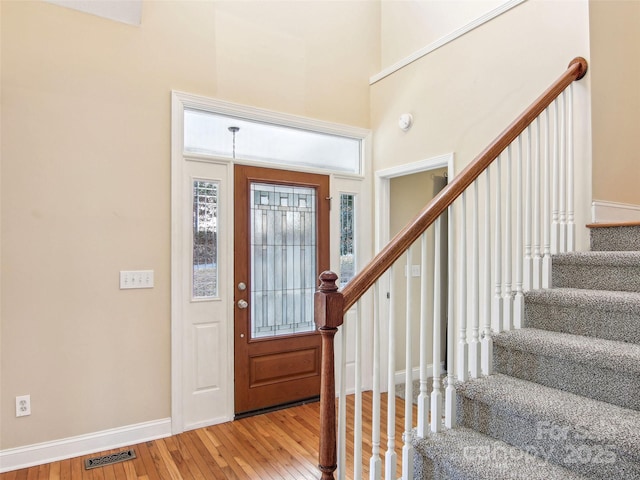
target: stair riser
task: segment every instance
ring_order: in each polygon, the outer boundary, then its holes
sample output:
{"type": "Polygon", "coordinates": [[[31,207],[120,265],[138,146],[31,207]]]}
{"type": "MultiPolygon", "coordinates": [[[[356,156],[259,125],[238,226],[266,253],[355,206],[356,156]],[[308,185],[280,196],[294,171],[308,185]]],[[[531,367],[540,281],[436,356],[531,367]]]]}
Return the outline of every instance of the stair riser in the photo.
{"type": "Polygon", "coordinates": [[[414,478],[417,479],[442,480],[467,480],[468,477],[459,473],[449,472],[441,465],[436,465],[430,458],[423,456],[416,452],[414,455],[414,478]]]}
{"type": "MultiPolygon", "coordinates": [[[[478,480],[478,475],[477,470],[471,469],[465,469],[459,465],[452,464],[444,465],[440,462],[435,462],[430,458],[415,452],[414,457],[414,479],[443,480],[478,480]]],[[[501,461],[501,458],[504,454],[497,445],[492,451],[474,453],[471,447],[469,455],[476,455],[481,458],[477,462],[494,463],[491,473],[491,480],[498,479],[513,479],[532,480],[531,473],[527,467],[531,466],[540,465],[544,460],[530,456],[523,452],[521,459],[522,475],[518,475],[514,472],[512,463],[501,465],[494,464],[501,461]]]]}
{"type": "Polygon", "coordinates": [[[414,450],[414,479],[466,480],[493,479],[527,480],[584,480],[582,476],[564,468],[547,462],[540,458],[532,456],[515,447],[463,428],[450,429],[434,434],[430,433],[424,438],[413,437],[412,443],[414,450]]]}
{"type": "Polygon", "coordinates": [[[640,313],[632,312],[614,312],[607,310],[592,308],[583,308],[579,306],[561,305],[550,303],[539,303],[525,302],[525,317],[523,326],[527,327],[585,336],[598,337],[603,339],[640,344],[640,313]]]}
{"type": "Polygon", "coordinates": [[[640,265],[636,266],[595,265],[558,265],[554,264],[552,271],[552,286],[555,288],[577,288],[593,290],[606,290],[636,292],[640,292],[640,265]]]}
{"type": "Polygon", "coordinates": [[[475,401],[460,395],[458,399],[458,420],[460,425],[470,428],[536,455],[548,461],[565,467],[588,478],[597,479],[609,478],[613,479],[640,480],[640,460],[635,452],[624,451],[616,445],[590,438],[587,427],[588,423],[584,425],[560,425],[549,419],[537,418],[518,412],[498,409],[494,406],[475,401]]]}
{"type": "Polygon", "coordinates": [[[640,375],[624,373],[607,368],[602,368],[592,363],[587,364],[577,363],[563,357],[552,357],[504,347],[500,345],[494,345],[494,372],[500,373],[566,391],[597,400],[640,411],[640,375]]]}
{"type": "Polygon", "coordinates": [[[630,226],[628,227],[594,228],[590,230],[591,251],[640,251],[640,226],[630,226]]]}

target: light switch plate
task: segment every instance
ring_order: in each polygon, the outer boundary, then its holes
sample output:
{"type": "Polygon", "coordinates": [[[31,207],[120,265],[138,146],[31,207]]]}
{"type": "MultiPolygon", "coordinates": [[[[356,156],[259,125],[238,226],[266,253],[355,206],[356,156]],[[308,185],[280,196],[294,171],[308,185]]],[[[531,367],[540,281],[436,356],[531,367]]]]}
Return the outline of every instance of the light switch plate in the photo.
{"type": "Polygon", "coordinates": [[[150,288],[154,287],[154,270],[140,270],[138,271],[120,271],[120,289],[129,289],[150,288]]]}

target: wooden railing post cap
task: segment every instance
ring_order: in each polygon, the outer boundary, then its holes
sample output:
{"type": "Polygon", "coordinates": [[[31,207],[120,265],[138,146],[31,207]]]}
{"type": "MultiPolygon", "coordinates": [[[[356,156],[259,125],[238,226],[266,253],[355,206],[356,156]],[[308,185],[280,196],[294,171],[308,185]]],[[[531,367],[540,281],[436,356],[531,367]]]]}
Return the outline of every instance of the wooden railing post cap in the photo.
{"type": "Polygon", "coordinates": [[[576,76],[576,81],[581,79],[586,75],[588,68],[588,64],[585,58],[581,57],[575,57],[570,63],[568,67],[570,67],[576,63],[580,65],[580,70],[577,77],[576,76]]]}
{"type": "Polygon", "coordinates": [[[331,271],[325,271],[320,274],[319,278],[321,282],[317,291],[326,293],[338,291],[338,287],[336,283],[338,276],[337,274],[331,271]]]}
{"type": "Polygon", "coordinates": [[[330,271],[324,271],[319,277],[321,282],[315,295],[314,304],[315,302],[315,323],[320,330],[335,329],[343,324],[343,312],[344,298],[342,293],[338,291],[338,287],[336,283],[338,275],[330,271]]]}

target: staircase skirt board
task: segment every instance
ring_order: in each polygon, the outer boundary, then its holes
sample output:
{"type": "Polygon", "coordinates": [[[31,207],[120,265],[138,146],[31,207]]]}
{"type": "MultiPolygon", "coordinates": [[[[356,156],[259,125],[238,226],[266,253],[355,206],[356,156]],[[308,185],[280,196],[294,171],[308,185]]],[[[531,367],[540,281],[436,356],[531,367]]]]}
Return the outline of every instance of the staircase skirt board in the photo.
{"type": "Polygon", "coordinates": [[[552,265],[552,289],[525,292],[524,328],[493,334],[494,375],[456,383],[458,427],[413,440],[415,455],[414,478],[457,480],[506,479],[609,479],[640,480],[640,223],[623,225],[591,226],[591,251],[554,255],[552,265]]]}

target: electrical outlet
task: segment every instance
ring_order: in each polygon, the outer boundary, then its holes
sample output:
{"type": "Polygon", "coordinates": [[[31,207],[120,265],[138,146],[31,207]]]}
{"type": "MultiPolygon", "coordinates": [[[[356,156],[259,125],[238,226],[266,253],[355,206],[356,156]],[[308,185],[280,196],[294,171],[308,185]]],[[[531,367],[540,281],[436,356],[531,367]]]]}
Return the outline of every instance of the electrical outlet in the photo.
{"type": "Polygon", "coordinates": [[[31,414],[30,395],[16,396],[16,417],[27,416],[31,414]]]}

